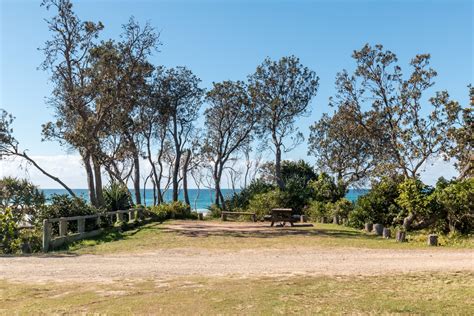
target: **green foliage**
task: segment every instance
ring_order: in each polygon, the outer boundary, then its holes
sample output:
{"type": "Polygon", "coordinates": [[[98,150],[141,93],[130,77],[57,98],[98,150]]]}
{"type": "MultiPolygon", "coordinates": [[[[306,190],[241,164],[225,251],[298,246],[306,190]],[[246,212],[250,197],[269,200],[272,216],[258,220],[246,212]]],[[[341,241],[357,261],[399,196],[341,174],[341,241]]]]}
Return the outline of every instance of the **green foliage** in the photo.
{"type": "Polygon", "coordinates": [[[334,216],[338,216],[342,218],[348,218],[349,214],[353,210],[354,206],[352,202],[345,198],[343,198],[333,203],[332,214],[334,216]]]}
{"type": "Polygon", "coordinates": [[[296,176],[286,178],[285,186],[284,190],[280,191],[280,206],[285,207],[292,208],[295,213],[301,213],[305,206],[307,206],[312,197],[312,192],[311,188],[307,184],[307,179],[299,175],[294,175],[296,176]]]}
{"type": "Polygon", "coordinates": [[[18,222],[25,219],[25,215],[31,215],[32,217],[36,216],[38,211],[42,208],[45,202],[44,194],[34,185],[26,179],[19,179],[10,177],[6,177],[0,180],[0,208],[10,207],[10,208],[15,219],[18,222]]]}
{"type": "Polygon", "coordinates": [[[193,215],[191,211],[190,206],[180,201],[169,203],[161,203],[160,205],[152,206],[149,210],[153,218],[158,221],[163,221],[167,219],[194,219],[198,215],[193,215]]]}
{"type": "Polygon", "coordinates": [[[131,208],[132,204],[132,198],[130,192],[127,187],[123,185],[116,182],[112,182],[109,186],[105,187],[103,191],[103,195],[105,206],[108,211],[127,210],[131,208]]]}
{"type": "MultiPolygon", "coordinates": [[[[229,209],[239,208],[246,209],[249,205],[249,201],[257,194],[266,193],[274,189],[274,186],[260,179],[258,179],[251,182],[248,186],[237,193],[234,193],[232,197],[227,201],[227,205],[229,209]]],[[[215,212],[216,214],[219,212],[215,212]]]]}
{"type": "Polygon", "coordinates": [[[398,185],[402,180],[399,178],[383,178],[380,182],[374,183],[371,190],[365,195],[359,198],[356,203],[353,211],[349,213],[349,225],[356,228],[361,228],[367,222],[378,223],[389,226],[393,224],[393,220],[399,215],[400,207],[397,202],[398,194],[398,185]]]}
{"type": "Polygon", "coordinates": [[[463,181],[453,181],[452,183],[441,189],[436,191],[436,198],[445,211],[447,223],[450,231],[453,232],[458,231],[462,233],[470,233],[474,228],[474,179],[470,178],[463,181]]]}
{"type": "Polygon", "coordinates": [[[38,227],[34,229],[24,229],[19,231],[19,238],[21,242],[27,253],[31,253],[40,252],[42,249],[42,230],[38,227]]]}
{"type": "Polygon", "coordinates": [[[76,197],[76,198],[70,196],[66,194],[55,194],[50,197],[50,203],[45,207],[42,210],[39,217],[40,220],[54,218],[67,217],[87,215],[97,214],[98,210],[86,203],[84,199],[76,197]]]}
{"type": "Polygon", "coordinates": [[[343,185],[335,182],[334,178],[325,173],[321,173],[316,179],[309,182],[308,185],[312,191],[314,201],[327,202],[335,202],[344,197],[348,189],[343,185]]]}
{"type": "Polygon", "coordinates": [[[208,211],[207,216],[211,217],[212,218],[217,218],[221,217],[221,215],[222,209],[218,206],[216,204],[212,204],[208,207],[208,211]]]}
{"type": "Polygon", "coordinates": [[[427,186],[417,179],[407,179],[401,183],[398,188],[399,192],[399,197],[395,200],[401,208],[410,214],[425,214],[429,213],[429,203],[430,201],[428,197],[433,190],[427,186]]]}
{"type": "Polygon", "coordinates": [[[282,162],[281,169],[281,177],[285,185],[289,182],[292,178],[297,177],[303,180],[305,185],[307,185],[309,181],[317,179],[317,175],[314,170],[315,169],[304,160],[300,160],[296,162],[286,160],[282,162]]]}
{"type": "Polygon", "coordinates": [[[18,237],[17,225],[13,214],[11,208],[8,207],[3,210],[0,210],[0,249],[1,253],[9,254],[17,252],[20,249],[21,241],[18,237]]]}
{"type": "Polygon", "coordinates": [[[262,219],[265,215],[269,215],[271,213],[271,209],[283,206],[282,205],[281,198],[281,192],[278,190],[274,190],[266,193],[261,193],[256,195],[250,200],[249,205],[249,211],[256,213],[257,218],[262,219]]]}
{"type": "Polygon", "coordinates": [[[318,221],[323,218],[328,218],[331,216],[331,212],[332,204],[331,202],[325,203],[327,202],[315,201],[311,201],[308,208],[306,210],[306,214],[311,221],[318,221]]]}

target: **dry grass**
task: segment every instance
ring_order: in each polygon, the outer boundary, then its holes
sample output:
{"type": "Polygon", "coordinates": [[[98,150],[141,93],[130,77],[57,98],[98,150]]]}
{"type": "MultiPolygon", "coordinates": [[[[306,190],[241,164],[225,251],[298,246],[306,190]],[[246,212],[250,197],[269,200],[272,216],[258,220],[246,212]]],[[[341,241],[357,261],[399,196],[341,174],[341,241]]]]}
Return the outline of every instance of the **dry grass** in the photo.
{"type": "Polygon", "coordinates": [[[471,296],[474,291],[474,275],[457,273],[449,274],[426,274],[371,277],[308,277],[248,279],[236,278],[192,278],[169,280],[151,280],[138,282],[124,281],[107,284],[86,283],[80,284],[63,283],[31,284],[10,283],[5,281],[0,281],[0,313],[6,315],[17,314],[63,314],[103,313],[110,314],[184,314],[188,315],[233,314],[271,315],[275,314],[358,313],[462,314],[469,315],[474,314],[474,303],[471,296]]]}

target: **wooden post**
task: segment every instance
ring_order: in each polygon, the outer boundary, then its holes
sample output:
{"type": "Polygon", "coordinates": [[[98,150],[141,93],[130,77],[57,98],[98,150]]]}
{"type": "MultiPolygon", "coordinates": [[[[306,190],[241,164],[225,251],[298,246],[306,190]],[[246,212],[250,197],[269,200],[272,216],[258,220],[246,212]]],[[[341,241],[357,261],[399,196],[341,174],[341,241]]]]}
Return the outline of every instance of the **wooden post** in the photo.
{"type": "Polygon", "coordinates": [[[396,241],[399,242],[405,242],[406,240],[406,232],[402,231],[397,231],[396,234],[396,241]]]}
{"type": "Polygon", "coordinates": [[[227,218],[226,213],[225,215],[222,211],[221,216],[222,221],[226,221],[227,218]]]}
{"type": "Polygon", "coordinates": [[[334,217],[333,215],[333,224],[335,224],[339,225],[339,218],[336,214],[334,217]]]}
{"type": "Polygon", "coordinates": [[[46,218],[44,221],[43,219],[43,240],[42,247],[43,252],[48,252],[49,250],[51,238],[52,225],[51,224],[46,218]]]}
{"type": "Polygon", "coordinates": [[[430,234],[429,236],[428,234],[428,239],[427,241],[429,246],[438,246],[438,236],[435,234],[430,234]]]}
{"type": "Polygon", "coordinates": [[[305,223],[307,220],[306,221],[306,216],[304,215],[300,215],[300,221],[301,223],[305,223]]]}
{"type": "Polygon", "coordinates": [[[116,222],[121,223],[123,222],[123,213],[119,212],[117,212],[116,215],[116,222]]]}
{"type": "Polygon", "coordinates": [[[373,226],[373,224],[371,223],[365,223],[365,231],[368,232],[372,232],[373,226]]]}
{"type": "Polygon", "coordinates": [[[382,236],[383,232],[383,228],[384,228],[382,224],[374,224],[373,226],[373,230],[377,236],[382,236]]]}
{"type": "Polygon", "coordinates": [[[383,238],[389,239],[390,237],[391,239],[391,232],[389,228],[384,228],[383,231],[383,238]]]}
{"type": "Polygon", "coordinates": [[[252,214],[252,218],[253,222],[257,222],[256,214],[252,214]]]}
{"type": "Polygon", "coordinates": [[[204,218],[203,217],[203,213],[198,213],[198,220],[203,220],[204,218]]]}
{"type": "Polygon", "coordinates": [[[80,234],[85,232],[85,218],[81,218],[77,220],[78,233],[80,234]]]}
{"type": "Polygon", "coordinates": [[[68,224],[67,220],[63,217],[61,217],[59,221],[59,234],[62,238],[63,237],[67,235],[67,228],[68,224]]]}

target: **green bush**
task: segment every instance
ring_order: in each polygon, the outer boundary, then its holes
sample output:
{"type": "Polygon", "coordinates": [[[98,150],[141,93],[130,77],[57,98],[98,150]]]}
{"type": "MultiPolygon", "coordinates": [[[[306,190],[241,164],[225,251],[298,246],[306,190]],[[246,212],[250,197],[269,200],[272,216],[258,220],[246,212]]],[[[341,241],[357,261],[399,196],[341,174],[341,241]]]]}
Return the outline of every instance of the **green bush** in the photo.
{"type": "Polygon", "coordinates": [[[353,203],[347,199],[343,198],[333,203],[332,208],[332,215],[334,216],[338,216],[341,218],[348,218],[349,214],[350,214],[354,207],[353,203]]]}
{"type": "Polygon", "coordinates": [[[275,191],[270,191],[266,193],[257,194],[250,200],[248,210],[252,212],[256,213],[257,218],[262,219],[266,215],[271,214],[271,209],[280,207],[284,206],[281,202],[281,194],[279,190],[273,190],[275,191]]]}
{"type": "Polygon", "coordinates": [[[335,202],[344,197],[347,192],[347,187],[339,183],[339,184],[335,182],[334,178],[325,173],[321,173],[316,179],[309,182],[308,186],[312,191],[312,198],[314,201],[325,202],[335,202]]]}
{"type": "Polygon", "coordinates": [[[159,205],[151,207],[149,211],[154,219],[159,221],[163,221],[167,219],[193,219],[198,217],[192,214],[190,206],[180,201],[170,203],[162,203],[159,205]]]}
{"type": "Polygon", "coordinates": [[[103,192],[103,196],[105,205],[105,207],[108,211],[127,210],[132,207],[132,198],[130,192],[127,187],[123,185],[116,182],[112,182],[111,184],[104,188],[103,192]]]}
{"type": "Polygon", "coordinates": [[[362,228],[366,222],[375,223],[379,223],[388,226],[393,225],[395,220],[399,216],[401,209],[396,200],[399,196],[398,187],[399,183],[403,180],[400,178],[384,178],[378,182],[372,184],[371,190],[366,194],[358,198],[353,211],[349,213],[348,222],[350,226],[357,228],[362,228]]]}
{"type": "Polygon", "coordinates": [[[39,227],[34,229],[24,229],[19,231],[19,238],[23,247],[24,246],[27,248],[25,249],[27,253],[31,253],[40,252],[42,249],[42,231],[39,227]]]}
{"type": "MultiPolygon", "coordinates": [[[[258,179],[251,182],[248,186],[237,193],[234,193],[230,199],[226,201],[226,205],[228,209],[242,208],[243,209],[247,208],[251,199],[257,194],[266,193],[274,189],[274,186],[259,179],[258,179]]],[[[220,215],[219,211],[215,213],[219,213],[219,217],[220,215]]]]}
{"type": "MultiPolygon", "coordinates": [[[[102,211],[95,208],[87,203],[83,198],[75,197],[65,194],[59,195],[55,194],[50,197],[50,204],[49,204],[42,208],[38,216],[38,224],[42,224],[43,219],[48,219],[64,217],[91,215],[102,213],[102,211]]],[[[77,221],[72,221],[68,223],[68,230],[72,232],[77,231],[77,221]]],[[[96,220],[86,220],[86,230],[92,230],[95,226],[96,220]]],[[[59,231],[58,223],[53,223],[53,233],[57,234],[59,231]]]]}
{"type": "Polygon", "coordinates": [[[300,176],[295,176],[287,179],[284,190],[280,191],[280,203],[286,207],[291,208],[297,214],[301,214],[304,208],[309,204],[312,197],[312,190],[308,187],[307,183],[307,179],[300,176]]]}
{"type": "Polygon", "coordinates": [[[311,201],[308,208],[306,210],[306,214],[310,221],[319,221],[323,218],[328,219],[331,217],[332,202],[325,203],[327,202],[315,201],[311,201]]]}
{"type": "Polygon", "coordinates": [[[213,218],[220,218],[221,216],[222,209],[215,204],[212,204],[208,207],[208,211],[207,216],[213,218]]]}
{"type": "Polygon", "coordinates": [[[19,179],[10,177],[6,177],[0,180],[0,208],[4,209],[9,207],[16,222],[18,223],[26,219],[25,215],[29,215],[32,223],[37,215],[37,213],[43,206],[45,202],[45,195],[33,184],[25,179],[19,179]]]}
{"type": "Polygon", "coordinates": [[[21,245],[21,241],[18,237],[18,231],[16,221],[13,215],[12,209],[8,207],[4,209],[0,209],[0,249],[1,253],[8,254],[14,253],[19,250],[21,245]]]}

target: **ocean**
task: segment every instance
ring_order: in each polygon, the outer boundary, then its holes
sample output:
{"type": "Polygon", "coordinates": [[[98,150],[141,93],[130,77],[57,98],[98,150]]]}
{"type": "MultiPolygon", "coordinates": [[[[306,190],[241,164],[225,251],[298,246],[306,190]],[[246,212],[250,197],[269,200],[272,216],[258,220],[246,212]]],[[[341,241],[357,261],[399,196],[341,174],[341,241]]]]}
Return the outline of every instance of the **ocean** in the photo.
{"type": "MultiPolygon", "coordinates": [[[[188,191],[192,209],[205,210],[213,203],[215,194],[214,195],[214,190],[206,189],[189,189],[188,191]]],[[[368,189],[350,189],[345,197],[351,201],[356,201],[358,197],[368,192],[368,189]]],[[[153,193],[152,189],[147,189],[145,192],[145,199],[142,190],[142,204],[149,206],[153,204],[153,193]]],[[[54,194],[67,194],[67,191],[63,189],[42,189],[47,199],[54,194]]],[[[89,198],[87,189],[72,189],[76,194],[88,200],[89,198]]],[[[171,201],[172,197],[172,190],[167,190],[164,197],[166,201],[171,201]]],[[[222,189],[224,196],[231,196],[234,192],[232,189],[222,189]]],[[[182,191],[180,191],[179,199],[184,200],[182,191]]],[[[132,190],[132,196],[134,196],[134,190],[132,190]]],[[[241,190],[236,190],[235,192],[239,192],[241,190]]]]}

